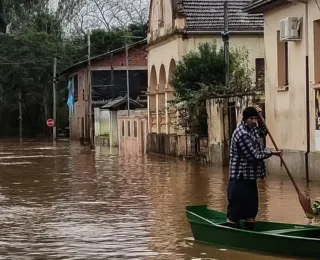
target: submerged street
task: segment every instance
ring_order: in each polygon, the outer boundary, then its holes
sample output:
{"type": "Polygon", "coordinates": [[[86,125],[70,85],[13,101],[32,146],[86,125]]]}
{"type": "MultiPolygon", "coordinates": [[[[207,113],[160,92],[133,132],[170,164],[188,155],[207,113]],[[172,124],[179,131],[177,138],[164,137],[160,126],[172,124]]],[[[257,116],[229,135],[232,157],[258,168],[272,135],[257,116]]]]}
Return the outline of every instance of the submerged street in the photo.
{"type": "MultiPolygon", "coordinates": [[[[111,259],[204,259],[232,260],[265,259],[282,259],[277,257],[241,252],[194,243],[191,231],[185,215],[185,205],[204,204],[217,210],[226,211],[226,190],[228,174],[227,169],[218,168],[190,163],[177,159],[153,155],[142,157],[137,157],[119,154],[117,149],[111,150],[105,147],[96,147],[94,152],[87,147],[82,147],[77,143],[59,142],[55,145],[48,143],[25,143],[21,146],[17,143],[0,143],[0,194],[1,198],[0,231],[0,259],[111,259]]],[[[271,175],[260,184],[260,206],[259,219],[289,223],[308,224],[309,220],[305,217],[292,184],[288,177],[271,175]]],[[[308,194],[313,200],[320,197],[320,183],[311,183],[307,189],[305,182],[297,181],[302,190],[308,190],[308,194]]]]}

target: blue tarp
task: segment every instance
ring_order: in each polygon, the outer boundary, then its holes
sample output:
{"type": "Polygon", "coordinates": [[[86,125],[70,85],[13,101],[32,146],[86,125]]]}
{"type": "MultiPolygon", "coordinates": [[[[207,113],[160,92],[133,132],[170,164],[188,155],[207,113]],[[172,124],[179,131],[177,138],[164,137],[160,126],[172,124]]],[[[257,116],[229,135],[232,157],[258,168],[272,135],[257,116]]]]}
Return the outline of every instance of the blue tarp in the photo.
{"type": "Polygon", "coordinates": [[[67,105],[69,106],[69,110],[71,114],[73,114],[74,106],[74,89],[73,82],[70,78],[68,84],[68,89],[69,93],[68,96],[67,105]]]}

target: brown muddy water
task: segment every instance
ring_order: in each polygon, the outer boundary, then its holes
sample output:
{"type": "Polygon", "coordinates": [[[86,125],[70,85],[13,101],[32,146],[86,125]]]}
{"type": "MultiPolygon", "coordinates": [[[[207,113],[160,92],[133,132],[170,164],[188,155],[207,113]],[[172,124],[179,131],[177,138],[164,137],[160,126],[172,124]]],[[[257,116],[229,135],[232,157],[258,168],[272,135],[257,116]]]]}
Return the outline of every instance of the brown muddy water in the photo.
{"type": "MultiPolygon", "coordinates": [[[[59,142],[55,145],[48,143],[25,143],[21,146],[17,143],[0,143],[0,199],[1,204],[0,225],[0,259],[43,259],[163,259],[174,260],[185,259],[246,260],[251,259],[258,260],[285,259],[265,255],[241,252],[195,243],[185,215],[185,206],[195,204],[206,204],[212,208],[225,211],[227,205],[226,200],[227,169],[197,165],[176,159],[157,156],[136,157],[118,154],[117,150],[98,147],[93,151],[78,145],[78,143],[59,142]]],[[[309,224],[300,206],[294,189],[289,179],[285,176],[281,177],[272,175],[265,181],[260,183],[260,208],[259,219],[304,224],[309,224]]],[[[304,182],[300,180],[299,185],[310,194],[311,198],[316,199],[320,193],[320,183],[311,183],[307,189],[304,182]]]]}

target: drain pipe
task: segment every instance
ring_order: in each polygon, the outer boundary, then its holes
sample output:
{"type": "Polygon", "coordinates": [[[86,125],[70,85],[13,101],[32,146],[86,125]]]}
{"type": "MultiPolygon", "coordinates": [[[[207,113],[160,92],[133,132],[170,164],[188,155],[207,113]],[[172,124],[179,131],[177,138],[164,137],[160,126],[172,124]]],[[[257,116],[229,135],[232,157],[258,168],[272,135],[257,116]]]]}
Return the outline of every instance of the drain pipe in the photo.
{"type": "Polygon", "coordinates": [[[310,100],[309,71],[309,46],[308,19],[309,18],[308,11],[308,0],[306,0],[305,3],[305,27],[306,47],[306,56],[305,60],[306,68],[306,124],[307,144],[307,150],[305,154],[305,163],[306,177],[306,181],[309,182],[309,163],[310,143],[310,100]]]}

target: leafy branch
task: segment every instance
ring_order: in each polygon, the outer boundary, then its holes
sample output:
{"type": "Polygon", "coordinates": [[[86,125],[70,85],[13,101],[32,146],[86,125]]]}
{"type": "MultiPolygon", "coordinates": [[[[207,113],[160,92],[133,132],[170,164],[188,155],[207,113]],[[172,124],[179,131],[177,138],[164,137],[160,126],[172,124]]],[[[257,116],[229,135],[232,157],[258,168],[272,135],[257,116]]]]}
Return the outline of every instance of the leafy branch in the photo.
{"type": "Polygon", "coordinates": [[[207,123],[206,100],[211,97],[220,95],[245,93],[256,90],[261,87],[261,83],[258,85],[252,81],[254,69],[249,67],[249,52],[244,48],[234,48],[230,49],[230,85],[226,87],[225,80],[225,66],[223,49],[217,47],[216,41],[199,44],[198,50],[189,52],[178,64],[170,83],[175,90],[175,99],[169,103],[179,112],[177,128],[184,128],[187,132],[203,136],[207,134],[208,128],[207,123]]]}

